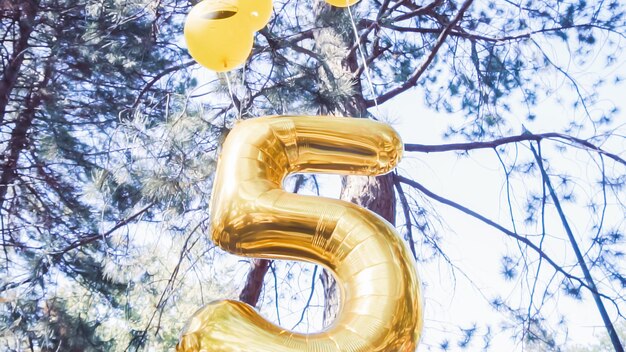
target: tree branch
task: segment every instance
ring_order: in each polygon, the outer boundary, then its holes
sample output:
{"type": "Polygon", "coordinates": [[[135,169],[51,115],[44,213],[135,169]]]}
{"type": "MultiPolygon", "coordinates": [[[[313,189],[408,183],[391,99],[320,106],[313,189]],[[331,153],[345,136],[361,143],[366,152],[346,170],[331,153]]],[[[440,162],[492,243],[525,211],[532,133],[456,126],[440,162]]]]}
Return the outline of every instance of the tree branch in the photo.
{"type": "Polygon", "coordinates": [[[24,109],[19,115],[12,130],[5,150],[0,156],[0,196],[0,210],[6,200],[6,195],[9,187],[17,177],[17,169],[20,156],[24,150],[30,148],[28,135],[34,122],[37,112],[46,94],[45,88],[49,81],[52,74],[51,63],[49,59],[45,66],[42,80],[29,90],[24,102],[24,109]]]}
{"type": "Polygon", "coordinates": [[[474,0],[466,0],[462,5],[459,11],[452,21],[446,26],[439,36],[435,44],[426,60],[422,64],[404,83],[379,96],[376,100],[366,100],[366,107],[373,107],[376,103],[381,104],[391,99],[401,93],[411,88],[416,85],[419,79],[431,63],[439,50],[454,27],[460,20],[473,1],[474,0]]]}
{"type": "Polygon", "coordinates": [[[553,201],[558,214],[576,257],[595,302],[613,346],[616,352],[624,352],[624,349],[620,341],[619,337],[602,301],[594,280],[589,270],[568,222],[557,195],[544,166],[542,159],[532,144],[530,146],[532,152],[541,172],[542,177],[545,184],[553,201]]]}
{"type": "Polygon", "coordinates": [[[454,151],[468,151],[478,149],[492,149],[502,145],[524,141],[540,141],[544,139],[555,139],[568,141],[595,152],[608,157],[626,166],[626,160],[614,153],[608,152],[586,140],[560,133],[552,132],[548,133],[536,134],[525,132],[519,135],[506,137],[490,141],[478,142],[457,143],[434,145],[412,144],[405,144],[404,149],[408,152],[415,152],[430,153],[454,151]]]}
{"type": "Polygon", "coordinates": [[[401,184],[398,179],[394,177],[394,183],[399,195],[400,201],[402,207],[406,225],[407,231],[408,241],[410,249],[415,259],[417,260],[417,256],[414,241],[412,230],[413,224],[412,226],[411,216],[410,212],[411,212],[409,204],[401,184]]]}
{"type": "Polygon", "coordinates": [[[69,245],[59,250],[53,252],[50,254],[57,255],[61,255],[71,250],[82,246],[91,243],[100,239],[104,239],[112,234],[117,230],[122,227],[128,224],[143,214],[156,204],[154,203],[150,203],[139,211],[131,216],[122,220],[105,233],[101,234],[96,234],[78,239],[73,242],[69,245]]]}
{"type": "Polygon", "coordinates": [[[304,319],[307,309],[311,307],[310,306],[313,296],[315,292],[315,285],[317,278],[317,273],[319,266],[315,265],[312,275],[311,290],[309,296],[305,305],[301,313],[301,317],[297,323],[293,325],[292,330],[294,330],[304,319]]]}
{"type": "MultiPolygon", "coordinates": [[[[497,43],[501,43],[529,39],[534,35],[555,32],[571,29],[589,29],[594,28],[614,32],[610,29],[590,23],[586,24],[582,24],[565,26],[560,27],[546,28],[525,33],[499,37],[492,37],[473,33],[460,29],[450,31],[449,35],[474,41],[478,40],[479,41],[497,43]]],[[[390,23],[383,23],[379,26],[392,30],[402,32],[409,32],[425,34],[439,34],[443,31],[439,28],[428,28],[406,27],[394,25],[390,23]]],[[[618,33],[621,37],[625,36],[618,33]]],[[[375,22],[370,20],[369,20],[369,22],[375,22]]]]}
{"type": "Polygon", "coordinates": [[[470,209],[455,202],[436,194],[428,189],[418,182],[399,175],[394,174],[394,176],[399,182],[404,183],[418,190],[427,196],[439,202],[449,206],[475,218],[488,225],[502,232],[508,236],[526,245],[535,251],[539,256],[545,260],[558,272],[568,278],[577,282],[591,291],[593,291],[582,279],[567,272],[540,248],[527,238],[519,234],[509,230],[501,225],[470,209]]]}
{"type": "Polygon", "coordinates": [[[144,87],[138,94],[130,110],[136,109],[140,102],[142,98],[152,87],[155,84],[162,78],[168,74],[169,74],[196,64],[196,60],[191,60],[180,65],[174,66],[167,69],[154,76],[144,87]]]}
{"type": "Polygon", "coordinates": [[[429,4],[412,9],[411,11],[395,17],[389,20],[388,22],[395,22],[404,21],[415,17],[421,15],[433,12],[435,8],[443,4],[445,2],[442,0],[435,0],[429,4]]]}

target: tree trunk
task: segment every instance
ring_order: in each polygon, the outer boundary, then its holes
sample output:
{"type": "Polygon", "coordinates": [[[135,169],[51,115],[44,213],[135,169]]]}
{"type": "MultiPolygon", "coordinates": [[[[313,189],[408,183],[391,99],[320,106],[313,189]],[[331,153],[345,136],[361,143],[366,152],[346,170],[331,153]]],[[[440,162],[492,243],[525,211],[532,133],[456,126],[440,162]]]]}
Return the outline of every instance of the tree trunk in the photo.
{"type": "MultiPolygon", "coordinates": [[[[340,199],[351,202],[374,212],[382,217],[393,225],[395,225],[395,212],[396,206],[393,179],[391,174],[376,177],[358,176],[350,176],[342,178],[342,186],[340,199]]],[[[324,311],[324,326],[330,325],[335,319],[339,306],[339,294],[334,277],[324,270],[320,276],[324,289],[325,304],[324,311]]]]}
{"type": "Polygon", "coordinates": [[[239,299],[244,302],[252,306],[256,306],[258,302],[262,290],[264,278],[270,266],[270,261],[265,259],[253,259],[251,262],[251,269],[248,274],[245,285],[240,294],[239,299]]]}
{"type": "MultiPolygon", "coordinates": [[[[394,185],[392,174],[375,177],[361,176],[348,176],[342,178],[342,187],[340,195],[341,200],[348,201],[370,210],[381,216],[395,226],[395,213],[396,209],[394,185]]],[[[325,302],[323,326],[329,326],[335,319],[339,306],[339,294],[334,277],[324,269],[320,275],[324,291],[325,302]]],[[[333,110],[345,116],[364,117],[368,114],[366,101],[363,95],[363,88],[360,77],[355,77],[354,94],[345,101],[339,103],[333,110]]],[[[320,28],[332,27],[331,21],[325,23],[323,19],[333,19],[327,14],[333,10],[345,15],[346,10],[333,8],[323,1],[319,1],[317,17],[321,19],[320,28]]],[[[341,64],[350,74],[354,75],[359,70],[358,51],[353,51],[341,64]]],[[[345,48],[350,48],[357,40],[354,32],[350,36],[346,36],[345,48]]],[[[360,27],[355,22],[356,29],[360,27]]]]}
{"type": "Polygon", "coordinates": [[[0,79],[0,126],[4,121],[4,119],[11,92],[17,81],[28,45],[28,41],[33,30],[33,24],[36,13],[36,4],[30,0],[20,1],[19,5],[6,3],[3,2],[0,8],[0,18],[13,18],[18,22],[19,36],[13,43],[12,52],[7,64],[2,73],[2,79],[0,79]]]}
{"type": "Polygon", "coordinates": [[[44,78],[32,88],[24,101],[25,105],[19,115],[11,132],[10,137],[5,150],[0,156],[0,210],[3,209],[9,187],[17,177],[17,170],[19,158],[23,150],[29,146],[28,133],[34,121],[37,111],[40,107],[46,93],[43,89],[48,83],[51,72],[51,67],[49,62],[44,71],[44,78]]]}

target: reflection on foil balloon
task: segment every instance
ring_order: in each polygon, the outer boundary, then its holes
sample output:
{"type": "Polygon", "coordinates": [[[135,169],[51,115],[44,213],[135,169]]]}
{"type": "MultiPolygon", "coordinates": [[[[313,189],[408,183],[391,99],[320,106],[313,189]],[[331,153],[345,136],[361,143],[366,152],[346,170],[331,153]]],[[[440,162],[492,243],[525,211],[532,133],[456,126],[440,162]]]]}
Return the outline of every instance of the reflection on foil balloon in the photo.
{"type": "Polygon", "coordinates": [[[186,19],[184,30],[184,34],[190,54],[200,64],[212,70],[219,72],[229,71],[244,63],[252,50],[254,33],[264,27],[269,20],[272,10],[272,0],[204,0],[193,7],[186,19]]]}
{"type": "Polygon", "coordinates": [[[330,270],[339,282],[342,305],[334,324],[322,332],[310,334],[296,333],[267,322],[252,307],[241,302],[228,300],[211,303],[198,311],[187,324],[177,348],[179,352],[203,351],[310,352],[371,352],[414,351],[419,340],[422,324],[421,294],[417,275],[409,251],[392,226],[379,216],[354,204],[338,200],[288,193],[281,188],[284,177],[289,173],[306,172],[361,175],[377,175],[386,173],[393,169],[401,157],[403,146],[397,133],[387,125],[365,119],[326,117],[286,117],[257,118],[238,123],[226,139],[218,165],[211,205],[212,239],[220,247],[239,256],[307,261],[321,265],[330,270]]]}

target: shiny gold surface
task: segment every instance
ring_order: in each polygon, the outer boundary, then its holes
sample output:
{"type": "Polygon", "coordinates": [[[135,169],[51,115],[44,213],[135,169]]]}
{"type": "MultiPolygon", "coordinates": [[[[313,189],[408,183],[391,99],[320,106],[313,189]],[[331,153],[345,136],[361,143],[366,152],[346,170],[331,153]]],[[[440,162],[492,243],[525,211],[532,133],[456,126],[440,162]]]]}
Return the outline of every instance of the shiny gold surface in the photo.
{"type": "Polygon", "coordinates": [[[322,265],[333,272],[341,288],[341,307],[336,320],[327,330],[312,334],[295,333],[268,322],[251,307],[241,302],[226,300],[211,303],[197,312],[188,323],[177,347],[178,352],[201,351],[212,352],[253,351],[257,352],[300,351],[323,352],[327,351],[370,352],[415,351],[422,325],[422,308],[419,282],[409,251],[392,226],[382,218],[367,210],[345,201],[287,193],[281,188],[284,177],[289,173],[304,172],[371,175],[383,174],[392,170],[400,159],[403,147],[398,134],[387,125],[364,119],[328,117],[291,117],[257,118],[238,123],[226,139],[218,165],[211,206],[212,238],[217,245],[234,254],[249,257],[297,260],[306,261],[322,265]]]}

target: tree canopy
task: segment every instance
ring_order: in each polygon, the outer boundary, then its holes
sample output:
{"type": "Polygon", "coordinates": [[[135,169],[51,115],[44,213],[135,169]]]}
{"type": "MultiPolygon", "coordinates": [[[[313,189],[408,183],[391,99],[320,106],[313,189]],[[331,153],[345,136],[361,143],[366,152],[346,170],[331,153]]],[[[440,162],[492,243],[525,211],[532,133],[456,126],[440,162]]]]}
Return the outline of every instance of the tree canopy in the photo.
{"type": "MultiPolygon", "coordinates": [[[[186,318],[210,299],[237,298],[256,306],[274,321],[303,331],[319,329],[330,321],[338,303],[332,278],[323,269],[308,265],[260,260],[243,262],[216,249],[206,236],[213,174],[221,143],[236,120],[268,115],[340,115],[391,121],[398,102],[410,93],[445,126],[435,144],[405,139],[406,162],[394,172],[380,178],[342,178],[340,196],[375,211],[395,225],[409,246],[421,271],[433,269],[441,282],[476,282],[450,247],[469,234],[452,226],[443,209],[452,209],[491,228],[505,247],[497,262],[501,292],[483,292],[485,302],[499,317],[499,322],[476,319],[473,326],[452,327],[426,315],[425,331],[442,331],[445,336],[427,333],[420,350],[488,349],[494,336],[504,331],[515,346],[564,351],[569,329],[565,300],[593,306],[612,350],[623,351],[614,323],[625,319],[626,145],[624,115],[606,93],[623,89],[625,22],[625,6],[617,0],[528,1],[364,0],[348,9],[334,8],[322,1],[275,0],[271,22],[255,35],[255,46],[244,68],[216,75],[197,65],[188,55],[182,37],[183,19],[197,1],[161,0],[0,0],[0,230],[3,238],[0,259],[0,349],[10,351],[173,350],[186,318]],[[434,164],[432,158],[450,155],[460,162],[489,153],[489,167],[500,173],[499,183],[478,186],[498,193],[497,199],[467,199],[432,187],[411,163],[434,164]],[[546,105],[556,106],[566,116],[556,116],[546,105]],[[486,214],[481,202],[496,210],[486,214]]],[[[312,175],[297,175],[286,182],[287,190],[316,194],[330,180],[312,175]]],[[[430,294],[438,280],[425,279],[427,313],[430,294]]],[[[411,121],[394,121],[416,127],[420,110],[411,121]]]]}

